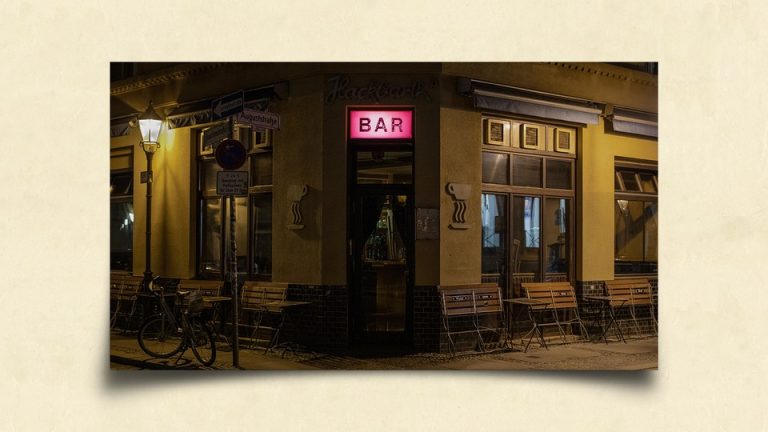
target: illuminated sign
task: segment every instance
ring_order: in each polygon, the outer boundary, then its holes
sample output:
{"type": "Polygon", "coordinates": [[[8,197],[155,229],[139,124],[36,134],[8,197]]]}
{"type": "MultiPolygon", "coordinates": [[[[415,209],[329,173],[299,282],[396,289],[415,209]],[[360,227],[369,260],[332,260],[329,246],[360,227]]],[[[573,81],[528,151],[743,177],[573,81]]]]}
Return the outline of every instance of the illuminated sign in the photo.
{"type": "Polygon", "coordinates": [[[413,115],[413,111],[409,110],[354,110],[350,111],[349,136],[352,139],[365,139],[380,140],[395,139],[400,140],[413,138],[413,131],[412,127],[413,115]]]}

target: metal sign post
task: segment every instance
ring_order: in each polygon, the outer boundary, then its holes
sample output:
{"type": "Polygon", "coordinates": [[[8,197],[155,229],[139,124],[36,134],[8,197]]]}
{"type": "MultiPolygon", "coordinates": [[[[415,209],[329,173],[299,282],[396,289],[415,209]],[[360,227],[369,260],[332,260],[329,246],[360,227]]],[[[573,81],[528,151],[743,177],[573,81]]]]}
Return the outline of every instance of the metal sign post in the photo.
{"type": "Polygon", "coordinates": [[[239,310],[238,298],[237,261],[236,230],[235,201],[235,195],[229,195],[230,227],[231,246],[230,267],[230,280],[232,292],[233,316],[233,367],[240,368],[239,361],[239,310]]]}
{"type": "MultiPolygon", "coordinates": [[[[230,247],[226,249],[228,256],[227,263],[228,279],[230,283],[232,298],[233,337],[232,348],[233,367],[239,369],[239,292],[237,270],[236,216],[235,196],[240,195],[247,195],[248,181],[247,172],[232,171],[241,167],[245,162],[247,155],[244,146],[234,138],[230,138],[219,143],[215,151],[215,157],[218,164],[226,171],[217,173],[217,194],[227,196],[229,200],[230,226],[230,247]]],[[[229,117],[230,135],[234,135],[234,118],[229,117]]]]}

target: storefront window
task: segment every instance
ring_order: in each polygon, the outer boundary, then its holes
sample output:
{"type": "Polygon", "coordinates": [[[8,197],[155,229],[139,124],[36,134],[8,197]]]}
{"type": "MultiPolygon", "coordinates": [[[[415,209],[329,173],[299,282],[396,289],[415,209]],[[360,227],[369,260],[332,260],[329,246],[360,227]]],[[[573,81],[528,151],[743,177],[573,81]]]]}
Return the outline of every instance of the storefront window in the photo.
{"type": "Polygon", "coordinates": [[[497,153],[484,152],[482,156],[482,175],[484,183],[507,184],[509,183],[509,155],[505,154],[497,153]]]}
{"type": "Polygon", "coordinates": [[[506,264],[507,236],[507,196],[499,194],[482,194],[482,209],[481,213],[482,221],[482,272],[485,277],[500,277],[504,272],[506,264]]]}
{"type": "Polygon", "coordinates": [[[513,185],[517,186],[536,187],[542,187],[542,158],[537,157],[521,156],[516,155],[513,159],[513,185]]]}
{"type": "Polygon", "coordinates": [[[255,277],[260,278],[270,279],[272,271],[272,198],[271,194],[259,194],[251,197],[252,233],[252,256],[253,256],[251,272],[255,277]]]}
{"type": "Polygon", "coordinates": [[[365,151],[356,151],[357,163],[357,184],[412,184],[412,179],[413,155],[411,151],[403,152],[365,151]]]}
{"type": "MultiPolygon", "coordinates": [[[[498,146],[490,147],[485,141],[482,157],[484,192],[482,196],[482,278],[484,282],[497,282],[508,297],[521,295],[520,283],[528,281],[568,281],[572,275],[573,251],[573,220],[571,213],[575,196],[573,176],[575,152],[564,152],[545,149],[544,144],[537,150],[520,148],[517,137],[512,135],[512,145],[502,150],[498,146]]],[[[547,136],[551,136],[556,126],[538,125],[539,130],[545,130],[547,136]]],[[[510,119],[514,127],[517,122],[510,119]]]]}
{"type": "Polygon", "coordinates": [[[617,169],[616,173],[615,228],[615,274],[658,273],[658,228],[657,177],[654,171],[648,170],[631,169],[622,167],[617,169]]]}
{"type": "Polygon", "coordinates": [[[131,170],[126,172],[117,172],[111,174],[110,194],[111,198],[110,207],[110,269],[115,270],[132,271],[132,247],[134,216],[132,200],[132,188],[133,178],[131,170]]]}
{"type": "MultiPolygon", "coordinates": [[[[249,127],[238,126],[237,131],[241,141],[250,151],[247,161],[240,170],[249,172],[251,186],[249,196],[235,197],[235,232],[237,255],[237,269],[245,278],[271,280],[272,264],[272,206],[273,154],[271,150],[270,136],[263,131],[251,131],[249,127]]],[[[199,218],[201,229],[199,271],[201,277],[220,278],[228,265],[225,261],[226,249],[230,247],[229,239],[232,231],[230,227],[230,204],[226,199],[216,194],[216,176],[221,169],[210,154],[199,155],[199,167],[201,211],[199,218]]],[[[198,139],[202,139],[202,134],[198,134],[198,139]]],[[[196,148],[204,148],[201,144],[196,148]]]]}

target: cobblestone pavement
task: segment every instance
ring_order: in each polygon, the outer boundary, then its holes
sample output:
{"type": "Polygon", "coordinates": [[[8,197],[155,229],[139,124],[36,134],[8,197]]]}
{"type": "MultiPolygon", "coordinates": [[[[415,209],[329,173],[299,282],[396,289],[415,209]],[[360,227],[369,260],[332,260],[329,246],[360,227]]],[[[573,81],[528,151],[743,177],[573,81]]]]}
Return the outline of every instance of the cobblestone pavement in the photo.
{"type": "MultiPolygon", "coordinates": [[[[583,342],[563,344],[551,344],[548,350],[534,345],[526,352],[507,349],[484,353],[465,353],[454,356],[436,353],[426,353],[377,357],[352,353],[342,355],[304,352],[274,352],[266,353],[262,350],[242,349],[240,353],[240,367],[247,370],[471,370],[641,370],[656,369],[658,365],[657,337],[641,339],[629,339],[627,343],[613,342],[608,344],[583,342]]],[[[190,352],[186,352],[180,359],[155,359],[148,356],[140,349],[134,336],[112,334],[110,340],[110,358],[115,370],[126,368],[139,369],[233,369],[231,349],[224,343],[218,344],[217,362],[211,368],[203,368],[195,360],[190,352]]]]}

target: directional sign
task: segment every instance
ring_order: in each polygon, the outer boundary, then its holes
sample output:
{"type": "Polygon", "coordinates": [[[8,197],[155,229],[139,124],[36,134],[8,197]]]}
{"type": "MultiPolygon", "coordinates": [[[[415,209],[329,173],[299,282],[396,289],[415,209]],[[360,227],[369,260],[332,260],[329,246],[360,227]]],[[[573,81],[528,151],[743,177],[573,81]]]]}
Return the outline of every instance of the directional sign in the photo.
{"type": "Polygon", "coordinates": [[[236,195],[240,196],[248,194],[248,182],[249,178],[248,171],[219,171],[217,174],[217,195],[236,195]]]}
{"type": "Polygon", "coordinates": [[[211,108],[212,110],[212,120],[214,121],[219,120],[238,113],[242,112],[244,104],[244,96],[242,91],[238,91],[222,97],[213,100],[211,108]]]}
{"type": "Polygon", "coordinates": [[[224,170],[235,170],[241,167],[245,162],[247,155],[246,149],[240,141],[232,139],[226,139],[219,144],[216,149],[214,155],[217,162],[224,170]]]}
{"type": "Polygon", "coordinates": [[[248,124],[253,128],[280,129],[280,116],[277,114],[266,112],[248,108],[244,108],[242,112],[238,114],[237,119],[238,123],[248,124]]]}
{"type": "Polygon", "coordinates": [[[220,142],[229,137],[230,132],[228,123],[223,123],[211,127],[204,132],[204,144],[206,148],[215,148],[220,142]]]}

